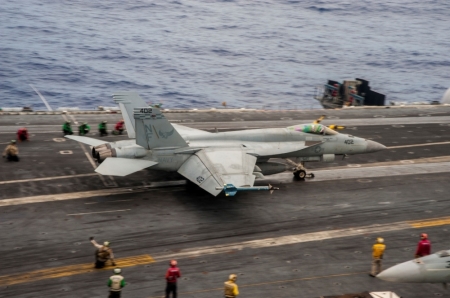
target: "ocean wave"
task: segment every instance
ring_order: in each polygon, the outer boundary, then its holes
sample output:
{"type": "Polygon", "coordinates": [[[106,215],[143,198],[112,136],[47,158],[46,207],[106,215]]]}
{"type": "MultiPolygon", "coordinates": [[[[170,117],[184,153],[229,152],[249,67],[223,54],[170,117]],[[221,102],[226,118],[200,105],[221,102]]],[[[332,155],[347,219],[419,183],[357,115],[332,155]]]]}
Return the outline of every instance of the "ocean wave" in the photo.
{"type": "Polygon", "coordinates": [[[354,1],[305,0],[299,1],[260,0],[248,2],[211,0],[207,1],[101,1],[97,0],[61,2],[46,0],[32,1],[26,6],[12,1],[2,3],[0,30],[1,43],[0,48],[0,105],[31,105],[37,108],[46,108],[28,84],[34,84],[53,107],[79,105],[85,107],[112,106],[111,93],[120,90],[138,91],[147,101],[164,100],[164,107],[218,107],[225,100],[229,106],[315,107],[319,104],[313,99],[314,88],[330,79],[340,80],[358,77],[367,78],[375,89],[386,94],[388,98],[402,101],[439,100],[450,84],[448,49],[450,45],[448,35],[450,24],[446,19],[450,4],[444,0],[435,0],[430,3],[414,0],[407,2],[394,0],[354,1]]]}

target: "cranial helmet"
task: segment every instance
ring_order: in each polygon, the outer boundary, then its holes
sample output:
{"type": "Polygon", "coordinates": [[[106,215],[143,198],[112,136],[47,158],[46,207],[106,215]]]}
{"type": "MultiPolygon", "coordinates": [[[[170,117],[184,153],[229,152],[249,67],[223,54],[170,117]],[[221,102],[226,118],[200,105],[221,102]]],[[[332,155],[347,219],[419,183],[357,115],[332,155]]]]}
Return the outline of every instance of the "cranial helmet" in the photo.
{"type": "Polygon", "coordinates": [[[16,143],[16,140],[11,140],[11,143],[14,144],[16,143]]]}
{"type": "Polygon", "coordinates": [[[121,269],[120,268],[116,268],[112,271],[116,274],[120,274],[121,273],[121,269]]]}
{"type": "Polygon", "coordinates": [[[106,247],[109,247],[110,243],[109,241],[106,241],[102,244],[106,247]]]}
{"type": "Polygon", "coordinates": [[[177,261],[175,260],[171,260],[170,263],[171,266],[176,266],[177,265],[177,261]]]}
{"type": "Polygon", "coordinates": [[[423,238],[427,239],[428,237],[429,236],[425,233],[422,233],[421,236],[421,238],[423,238]]]}
{"type": "Polygon", "coordinates": [[[107,123],[107,121],[103,121],[102,123],[107,123]]]}
{"type": "Polygon", "coordinates": [[[229,280],[234,282],[235,281],[237,280],[237,275],[236,274],[233,274],[229,275],[229,280]]]}
{"type": "Polygon", "coordinates": [[[378,237],[377,240],[378,243],[383,243],[384,241],[384,239],[380,237],[378,237]]]}

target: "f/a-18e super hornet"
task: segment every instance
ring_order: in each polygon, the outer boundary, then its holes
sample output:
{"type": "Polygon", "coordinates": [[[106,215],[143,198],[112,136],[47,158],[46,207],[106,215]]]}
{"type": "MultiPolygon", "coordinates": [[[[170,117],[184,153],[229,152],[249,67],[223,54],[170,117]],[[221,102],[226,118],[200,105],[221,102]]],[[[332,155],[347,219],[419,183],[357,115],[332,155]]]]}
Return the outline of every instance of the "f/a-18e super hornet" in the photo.
{"type": "Polygon", "coordinates": [[[407,283],[444,283],[446,286],[446,283],[450,282],[450,250],[444,250],[428,256],[422,257],[402,263],[389,268],[381,272],[377,277],[383,280],[394,282],[407,283]]]}
{"type": "Polygon", "coordinates": [[[111,142],[78,136],[65,136],[69,138],[93,146],[92,151],[93,156],[100,164],[95,171],[103,175],[125,176],[149,167],[156,170],[176,171],[200,187],[216,197],[223,189],[226,195],[233,195],[239,190],[272,190],[272,186],[254,187],[255,179],[292,169],[295,176],[303,180],[307,175],[303,162],[318,161],[331,162],[338,156],[376,152],[386,147],[373,141],[341,133],[319,123],[303,124],[282,128],[274,128],[212,133],[175,124],[169,122],[159,108],[148,106],[135,92],[121,92],[113,95],[113,99],[120,106],[130,140],[111,142]],[[288,164],[271,161],[272,158],[286,159],[288,164]]]}

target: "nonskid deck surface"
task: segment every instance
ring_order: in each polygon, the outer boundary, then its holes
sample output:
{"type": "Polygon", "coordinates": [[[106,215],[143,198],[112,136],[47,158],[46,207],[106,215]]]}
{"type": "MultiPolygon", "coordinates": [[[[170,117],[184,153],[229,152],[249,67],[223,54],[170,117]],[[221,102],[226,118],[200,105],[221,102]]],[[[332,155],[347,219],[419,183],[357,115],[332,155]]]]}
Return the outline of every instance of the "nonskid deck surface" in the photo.
{"type": "MultiPolygon", "coordinates": [[[[87,239],[94,235],[98,241],[110,241],[128,284],[123,293],[123,297],[162,297],[165,284],[163,276],[169,259],[177,258],[184,277],[179,282],[180,297],[220,297],[223,282],[230,273],[237,273],[242,297],[315,297],[369,291],[393,291],[403,297],[423,297],[423,293],[447,295],[440,284],[399,284],[386,282],[367,276],[371,262],[371,247],[376,236],[384,236],[387,247],[384,262],[385,267],[411,259],[421,231],[427,232],[433,244],[433,251],[448,249],[448,238],[450,234],[448,207],[450,152],[450,107],[427,107],[420,108],[324,111],[263,111],[166,113],[170,121],[199,129],[223,131],[250,128],[280,127],[307,122],[325,114],[329,115],[323,124],[342,124],[348,127],[345,132],[376,141],[387,146],[388,150],[370,154],[353,156],[330,163],[311,163],[305,165],[317,178],[297,182],[289,172],[267,177],[257,184],[274,184],[281,189],[271,195],[265,192],[243,192],[234,197],[214,196],[188,185],[180,175],[147,170],[125,177],[98,176],[94,171],[95,163],[88,158],[91,148],[63,138],[59,128],[67,116],[72,121],[90,123],[95,135],[97,121],[107,120],[110,127],[121,118],[120,114],[0,115],[0,142],[4,146],[14,135],[17,128],[24,125],[30,129],[31,142],[19,143],[21,161],[17,163],[2,162],[0,168],[0,224],[2,228],[0,252],[0,297],[36,297],[36,293],[48,297],[94,297],[107,295],[106,282],[112,270],[92,270],[94,249],[87,239]]],[[[107,136],[108,140],[126,139],[124,136],[107,136]]]]}

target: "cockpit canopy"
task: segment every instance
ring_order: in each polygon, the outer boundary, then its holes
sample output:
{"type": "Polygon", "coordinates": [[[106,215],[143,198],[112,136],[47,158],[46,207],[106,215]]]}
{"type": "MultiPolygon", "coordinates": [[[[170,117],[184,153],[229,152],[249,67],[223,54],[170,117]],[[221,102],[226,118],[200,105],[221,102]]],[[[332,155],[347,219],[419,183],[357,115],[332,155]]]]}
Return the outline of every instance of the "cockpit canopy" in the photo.
{"type": "Polygon", "coordinates": [[[300,124],[302,125],[297,125],[289,127],[287,129],[292,130],[307,133],[323,135],[336,135],[339,133],[321,124],[300,124]]]}

